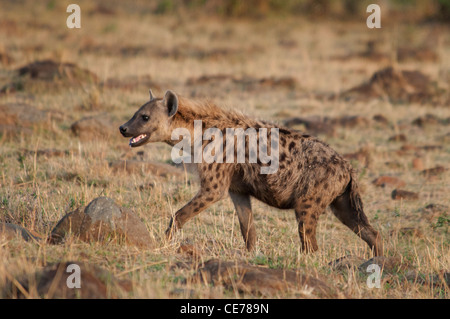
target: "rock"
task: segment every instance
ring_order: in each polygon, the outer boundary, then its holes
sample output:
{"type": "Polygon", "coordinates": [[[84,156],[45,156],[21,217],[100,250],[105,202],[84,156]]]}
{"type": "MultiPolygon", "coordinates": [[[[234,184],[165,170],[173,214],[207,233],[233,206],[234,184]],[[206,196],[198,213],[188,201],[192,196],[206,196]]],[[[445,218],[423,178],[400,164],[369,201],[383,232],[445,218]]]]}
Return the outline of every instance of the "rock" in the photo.
{"type": "Polygon", "coordinates": [[[417,193],[399,189],[394,189],[391,195],[392,199],[397,200],[401,200],[399,199],[406,200],[415,200],[419,199],[419,194],[417,193]]]}
{"type": "Polygon", "coordinates": [[[65,215],[57,224],[52,231],[48,242],[56,244],[61,243],[67,236],[71,234],[86,242],[97,241],[103,242],[112,240],[129,245],[145,248],[150,248],[155,245],[149,234],[146,227],[136,215],[131,210],[117,206],[112,199],[105,197],[100,197],[95,199],[85,208],[78,208],[74,211],[65,215]]]}
{"type": "Polygon", "coordinates": [[[435,274],[430,274],[428,275],[422,274],[414,270],[407,271],[405,278],[409,281],[423,285],[427,285],[433,287],[441,289],[445,289],[445,287],[450,287],[450,272],[442,270],[435,274]]]}
{"type": "Polygon", "coordinates": [[[315,136],[321,135],[334,136],[336,135],[336,130],[334,125],[327,123],[322,119],[315,117],[305,118],[298,117],[286,120],[284,123],[287,127],[293,127],[297,125],[303,125],[306,131],[311,134],[315,136]]]}
{"type": "Polygon", "coordinates": [[[365,260],[361,257],[349,255],[347,255],[339,258],[329,263],[329,267],[330,265],[334,270],[339,271],[343,271],[347,270],[352,269],[352,268],[357,269],[359,265],[361,265],[364,261],[365,260]]]}
{"type": "Polygon", "coordinates": [[[429,126],[433,127],[437,125],[445,125],[449,124],[447,120],[443,120],[432,114],[426,114],[426,115],[419,117],[414,120],[413,120],[412,124],[423,128],[424,127],[429,126]]]}
{"type": "Polygon", "coordinates": [[[383,187],[383,188],[387,186],[390,187],[402,187],[406,185],[406,183],[402,180],[396,177],[388,176],[380,176],[372,182],[374,185],[379,187],[383,187]]]}
{"type": "Polygon", "coordinates": [[[370,121],[366,118],[358,115],[353,115],[355,116],[344,116],[337,118],[333,119],[329,119],[326,121],[332,124],[346,128],[365,127],[369,126],[370,125],[370,121]]]}
{"type": "Polygon", "coordinates": [[[184,177],[184,172],[180,169],[175,167],[167,164],[146,161],[134,160],[117,160],[109,163],[109,167],[115,172],[123,172],[131,174],[140,173],[147,174],[151,174],[156,176],[165,177],[175,176],[176,177],[184,177]]]}
{"type": "Polygon", "coordinates": [[[114,129],[110,119],[106,116],[93,116],[89,117],[86,117],[74,122],[71,126],[72,133],[79,138],[84,141],[90,141],[94,139],[105,139],[111,136],[116,133],[116,129],[114,129]]]}
{"type": "Polygon", "coordinates": [[[379,266],[382,270],[382,271],[391,272],[395,272],[401,270],[407,269],[410,265],[408,263],[401,261],[403,260],[399,257],[390,257],[378,256],[370,259],[363,263],[358,267],[360,271],[365,272],[370,265],[375,264],[379,266]]]}
{"type": "Polygon", "coordinates": [[[38,241],[44,239],[40,235],[33,231],[28,230],[22,227],[15,224],[9,223],[0,223],[0,238],[4,238],[8,240],[11,240],[19,237],[25,240],[25,241],[38,240],[38,241]]]}
{"type": "Polygon", "coordinates": [[[394,135],[389,138],[388,141],[401,142],[405,142],[407,141],[407,137],[403,134],[396,134],[398,135],[394,135]]]}
{"type": "Polygon", "coordinates": [[[419,147],[414,145],[409,144],[405,144],[401,146],[400,151],[406,152],[415,151],[419,151],[420,149],[419,147]]]}
{"type": "Polygon", "coordinates": [[[17,289],[17,285],[10,282],[6,283],[5,293],[8,298],[35,298],[58,299],[100,299],[124,297],[132,288],[131,282],[127,280],[117,280],[111,273],[96,266],[81,262],[71,261],[66,261],[48,265],[32,274],[27,274],[16,280],[24,290],[17,289]],[[74,275],[76,270],[67,267],[79,267],[80,281],[80,288],[69,288],[67,283],[75,283],[74,275]]]}
{"type": "Polygon", "coordinates": [[[414,158],[412,162],[412,166],[414,170],[421,171],[424,169],[424,164],[422,159],[420,158],[414,158]]]}
{"type": "Polygon", "coordinates": [[[342,117],[334,118],[325,117],[323,118],[315,116],[307,117],[296,117],[285,121],[284,124],[289,127],[293,127],[296,125],[303,125],[308,133],[310,133],[313,135],[318,135],[322,134],[330,136],[336,136],[336,127],[352,128],[359,127],[366,127],[371,123],[367,118],[357,115],[347,115],[342,117]]]}
{"type": "Polygon", "coordinates": [[[292,270],[264,268],[247,264],[237,261],[223,261],[216,259],[212,259],[200,265],[198,271],[191,280],[194,282],[201,282],[208,285],[223,285],[227,288],[232,289],[236,289],[241,292],[247,293],[258,294],[265,296],[274,296],[278,294],[285,294],[286,290],[297,291],[304,291],[307,296],[311,294],[322,297],[329,298],[335,295],[333,291],[326,283],[319,279],[302,274],[298,271],[292,270]]]}
{"type": "Polygon", "coordinates": [[[388,125],[389,124],[389,120],[383,115],[381,114],[377,114],[373,116],[373,120],[378,123],[385,125],[388,125]]]}

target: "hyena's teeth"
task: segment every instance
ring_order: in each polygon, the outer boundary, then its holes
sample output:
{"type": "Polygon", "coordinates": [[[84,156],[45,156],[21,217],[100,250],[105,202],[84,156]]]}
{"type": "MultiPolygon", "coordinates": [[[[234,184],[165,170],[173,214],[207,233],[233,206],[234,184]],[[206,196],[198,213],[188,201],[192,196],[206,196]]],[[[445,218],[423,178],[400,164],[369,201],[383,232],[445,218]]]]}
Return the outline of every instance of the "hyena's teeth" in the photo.
{"type": "Polygon", "coordinates": [[[142,139],[146,137],[146,134],[142,134],[138,136],[131,139],[130,140],[129,144],[131,145],[132,144],[136,143],[142,139]]]}

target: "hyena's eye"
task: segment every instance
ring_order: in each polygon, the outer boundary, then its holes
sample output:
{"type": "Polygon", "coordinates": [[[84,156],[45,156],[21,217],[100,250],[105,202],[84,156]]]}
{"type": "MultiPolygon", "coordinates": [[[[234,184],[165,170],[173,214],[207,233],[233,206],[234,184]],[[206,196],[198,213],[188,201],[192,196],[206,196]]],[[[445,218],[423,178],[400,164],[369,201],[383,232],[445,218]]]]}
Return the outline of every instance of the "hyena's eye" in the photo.
{"type": "Polygon", "coordinates": [[[142,115],[142,119],[146,122],[149,120],[149,116],[145,115],[142,115]]]}

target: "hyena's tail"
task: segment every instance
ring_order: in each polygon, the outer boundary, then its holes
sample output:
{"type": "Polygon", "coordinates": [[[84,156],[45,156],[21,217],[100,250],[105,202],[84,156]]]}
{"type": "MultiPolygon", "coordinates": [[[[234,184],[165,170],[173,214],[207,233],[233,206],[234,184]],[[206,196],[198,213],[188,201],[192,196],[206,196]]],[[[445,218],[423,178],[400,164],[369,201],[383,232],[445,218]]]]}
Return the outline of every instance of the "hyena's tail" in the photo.
{"type": "Polygon", "coordinates": [[[352,168],[350,175],[350,181],[347,187],[347,192],[349,192],[350,206],[356,211],[358,220],[364,224],[368,225],[370,223],[369,222],[365,213],[364,212],[364,206],[361,198],[360,193],[359,187],[357,182],[354,170],[352,168]]]}

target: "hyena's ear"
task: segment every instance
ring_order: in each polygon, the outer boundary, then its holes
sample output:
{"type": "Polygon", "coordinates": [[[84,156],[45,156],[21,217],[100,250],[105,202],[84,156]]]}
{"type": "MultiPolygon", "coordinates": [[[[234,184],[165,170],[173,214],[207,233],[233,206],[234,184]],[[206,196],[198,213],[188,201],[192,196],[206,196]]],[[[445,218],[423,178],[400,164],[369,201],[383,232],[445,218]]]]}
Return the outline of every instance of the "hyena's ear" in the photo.
{"type": "Polygon", "coordinates": [[[151,102],[154,98],[154,96],[151,89],[149,89],[150,100],[151,102]]]}
{"type": "Polygon", "coordinates": [[[175,115],[178,109],[178,99],[175,93],[169,90],[165,93],[165,95],[163,100],[163,104],[167,107],[169,118],[175,115]]]}

